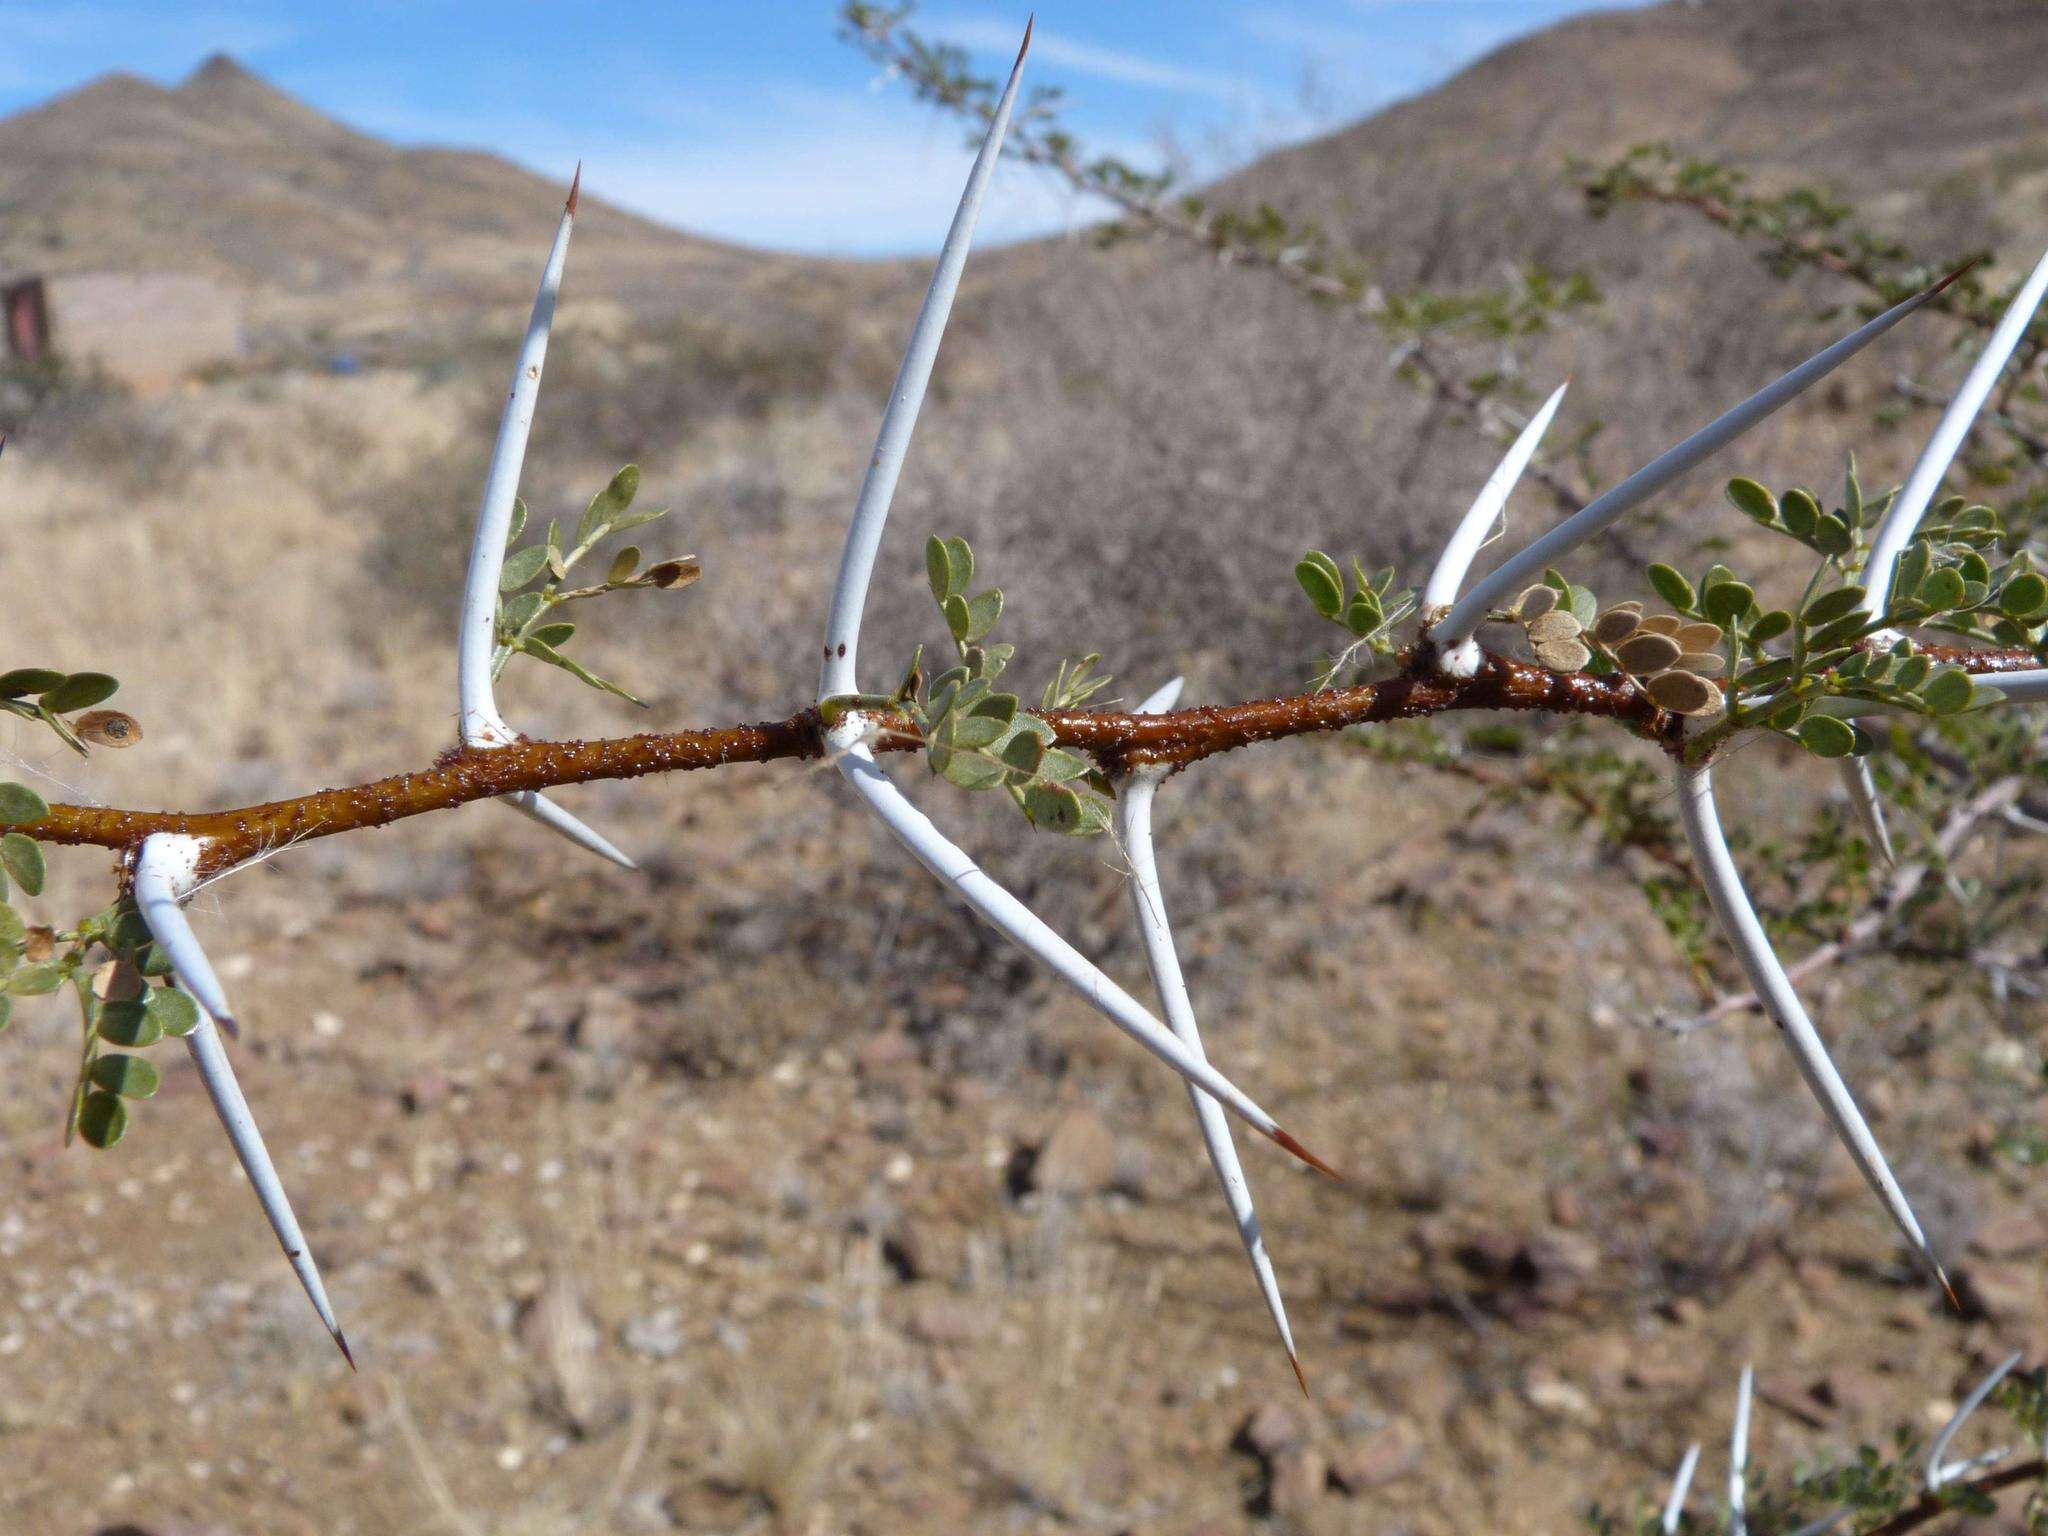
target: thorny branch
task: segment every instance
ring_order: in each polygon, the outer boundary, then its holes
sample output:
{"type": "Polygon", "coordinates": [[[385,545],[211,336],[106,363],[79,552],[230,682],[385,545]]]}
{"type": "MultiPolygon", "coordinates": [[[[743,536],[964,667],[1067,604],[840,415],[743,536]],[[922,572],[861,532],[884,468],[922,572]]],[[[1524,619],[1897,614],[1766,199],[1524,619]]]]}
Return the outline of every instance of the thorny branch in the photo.
{"type": "MultiPolygon", "coordinates": [[[[826,752],[818,710],[806,709],[779,721],[575,741],[528,740],[489,750],[455,747],[429,768],[243,808],[200,813],[51,804],[48,816],[14,829],[38,841],[132,851],[153,833],[173,833],[207,840],[202,875],[231,867],[274,846],[376,827],[510,793],[750,763],[821,758],[826,752]]],[[[1147,764],[1174,769],[1257,743],[1458,711],[1501,710],[1611,719],[1645,740],[1675,746],[1680,723],[1628,678],[1560,673],[1491,653],[1474,677],[1458,678],[1412,667],[1385,681],[1298,695],[1147,714],[1074,710],[1041,712],[1060,745],[1089,755],[1112,777],[1147,764]]],[[[1982,675],[2032,668],[2037,661],[2027,650],[1967,651],[1928,648],[1926,654],[1982,675]]],[[[919,751],[925,745],[914,724],[901,718],[887,721],[873,747],[884,752],[919,751]]]]}

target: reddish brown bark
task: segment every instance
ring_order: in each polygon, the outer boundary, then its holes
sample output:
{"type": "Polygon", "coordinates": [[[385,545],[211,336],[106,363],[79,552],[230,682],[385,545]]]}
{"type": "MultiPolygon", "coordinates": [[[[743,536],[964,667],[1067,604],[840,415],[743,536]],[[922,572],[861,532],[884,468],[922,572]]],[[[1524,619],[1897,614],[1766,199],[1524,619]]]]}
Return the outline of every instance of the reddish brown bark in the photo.
{"type": "MultiPolygon", "coordinates": [[[[181,833],[210,840],[205,868],[221,869],[283,844],[379,826],[516,791],[824,755],[817,711],[807,708],[781,721],[584,741],[523,741],[498,750],[454,749],[426,769],[254,806],[203,814],[53,804],[47,817],[17,829],[40,841],[131,850],[153,832],[181,833]]],[[[1091,755],[1111,774],[1139,765],[1185,766],[1217,753],[1288,737],[1464,710],[1507,710],[1611,719],[1645,739],[1669,747],[1678,740],[1678,723],[1625,678],[1560,673],[1490,654],[1474,677],[1460,680],[1411,671],[1379,683],[1301,695],[1143,715],[1106,711],[1046,711],[1060,744],[1091,755]]],[[[2026,651],[1983,652],[1929,647],[1925,653],[1984,675],[2039,666],[2026,651]]],[[[911,751],[922,745],[907,719],[877,742],[878,751],[911,751]]]]}

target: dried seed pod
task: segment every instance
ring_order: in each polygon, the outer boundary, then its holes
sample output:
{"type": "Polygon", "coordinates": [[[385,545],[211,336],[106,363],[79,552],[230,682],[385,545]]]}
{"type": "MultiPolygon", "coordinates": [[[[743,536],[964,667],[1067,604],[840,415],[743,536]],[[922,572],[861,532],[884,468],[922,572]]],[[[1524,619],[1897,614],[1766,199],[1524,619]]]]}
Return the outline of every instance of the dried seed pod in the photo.
{"type": "Polygon", "coordinates": [[[1672,636],[1687,653],[1711,651],[1722,643],[1724,634],[1719,625],[1701,622],[1682,625],[1672,636]]]}
{"type": "Polygon", "coordinates": [[[684,557],[660,562],[648,568],[639,579],[641,583],[665,589],[686,585],[697,580],[701,573],[701,566],[694,557],[684,557]]]}
{"type": "Polygon", "coordinates": [[[117,710],[93,710],[77,716],[71,723],[74,733],[82,740],[92,745],[113,749],[127,748],[140,741],[144,733],[140,723],[132,716],[117,710]]]}
{"type": "Polygon", "coordinates": [[[1527,630],[1532,642],[1539,644],[1576,639],[1583,629],[1575,615],[1566,610],[1554,609],[1543,614],[1527,624],[1527,630]]]}
{"type": "Polygon", "coordinates": [[[1662,707],[1682,715],[1695,715],[1712,711],[1718,705],[1720,691],[1705,679],[1687,671],[1667,669],[1648,680],[1646,687],[1653,701],[1662,707]]]}
{"type": "Polygon", "coordinates": [[[53,957],[56,948],[54,930],[46,926],[33,926],[26,929],[23,939],[23,958],[32,964],[47,961],[53,957]]]}
{"type": "Polygon", "coordinates": [[[1558,596],[1556,590],[1548,585],[1539,583],[1524,590],[1517,598],[1512,610],[1516,616],[1525,623],[1551,612],[1556,607],[1558,596]]]}
{"type": "Polygon", "coordinates": [[[1639,627],[1643,631],[1665,635],[1675,635],[1684,624],[1684,620],[1673,614],[1659,614],[1644,618],[1639,627]]]}
{"type": "Polygon", "coordinates": [[[1638,676],[1645,676],[1661,671],[1675,663],[1683,653],[1678,643],[1669,636],[1656,633],[1638,633],[1615,649],[1615,657],[1627,671],[1638,676]]]}
{"type": "Polygon", "coordinates": [[[1625,640],[1638,631],[1642,623],[1641,613],[1622,608],[1612,608],[1598,616],[1592,630],[1593,638],[1604,645],[1612,646],[1625,640]]]}
{"type": "Polygon", "coordinates": [[[1683,654],[1675,665],[1679,668],[1703,677],[1715,677],[1722,674],[1726,666],[1725,657],[1715,652],[1698,652],[1683,654]]]}
{"type": "Polygon", "coordinates": [[[1541,641],[1534,646],[1534,653],[1539,663],[1555,671],[1570,672],[1583,668],[1591,659],[1590,649],[1578,638],[1561,637],[1541,641]]]}

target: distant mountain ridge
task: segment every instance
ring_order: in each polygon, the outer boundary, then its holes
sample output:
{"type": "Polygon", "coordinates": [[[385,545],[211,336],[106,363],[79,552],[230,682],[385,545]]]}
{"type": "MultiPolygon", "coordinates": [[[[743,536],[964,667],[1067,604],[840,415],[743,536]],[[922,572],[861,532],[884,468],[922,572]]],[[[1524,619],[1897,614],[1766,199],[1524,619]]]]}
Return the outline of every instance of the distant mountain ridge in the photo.
{"type": "MultiPolygon", "coordinates": [[[[530,289],[566,188],[483,151],[395,146],[330,118],[217,53],[174,88],[115,73],[0,121],[0,272],[169,269],[208,275],[245,291],[260,316],[281,312],[346,328],[417,314],[421,302],[452,312],[514,303],[530,289]]],[[[585,197],[576,250],[577,295],[674,306],[707,282],[728,295],[795,266],[826,268],[692,236],[611,207],[597,190],[585,197]]]]}

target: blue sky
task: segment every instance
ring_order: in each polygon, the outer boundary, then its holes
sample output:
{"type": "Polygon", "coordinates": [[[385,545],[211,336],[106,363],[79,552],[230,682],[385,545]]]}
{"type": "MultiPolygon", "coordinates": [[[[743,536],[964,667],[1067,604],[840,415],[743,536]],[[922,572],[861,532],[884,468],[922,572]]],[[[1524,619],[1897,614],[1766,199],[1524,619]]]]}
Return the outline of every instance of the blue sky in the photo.
{"type": "MultiPolygon", "coordinates": [[[[221,49],[322,110],[397,141],[486,147],[563,178],[581,157],[591,191],[681,227],[755,244],[846,255],[925,250],[942,231],[966,163],[957,126],[934,118],[837,38],[833,0],[607,0],[578,4],[521,0],[373,0],[317,6],[283,0],[0,0],[0,113],[15,111],[116,68],[172,84],[210,52],[221,49]]],[[[1270,146],[1321,131],[1432,84],[1505,40],[1594,5],[1590,0],[1040,0],[1032,79],[1067,89],[1072,124],[1095,144],[1153,164],[1169,151],[1197,172],[1212,172],[1270,146]]],[[[990,74],[1012,54],[1030,1],[932,0],[918,16],[924,30],[968,46],[990,74]]],[[[997,239],[1057,230],[1088,218],[1038,177],[1020,179],[983,225],[997,239]]]]}

